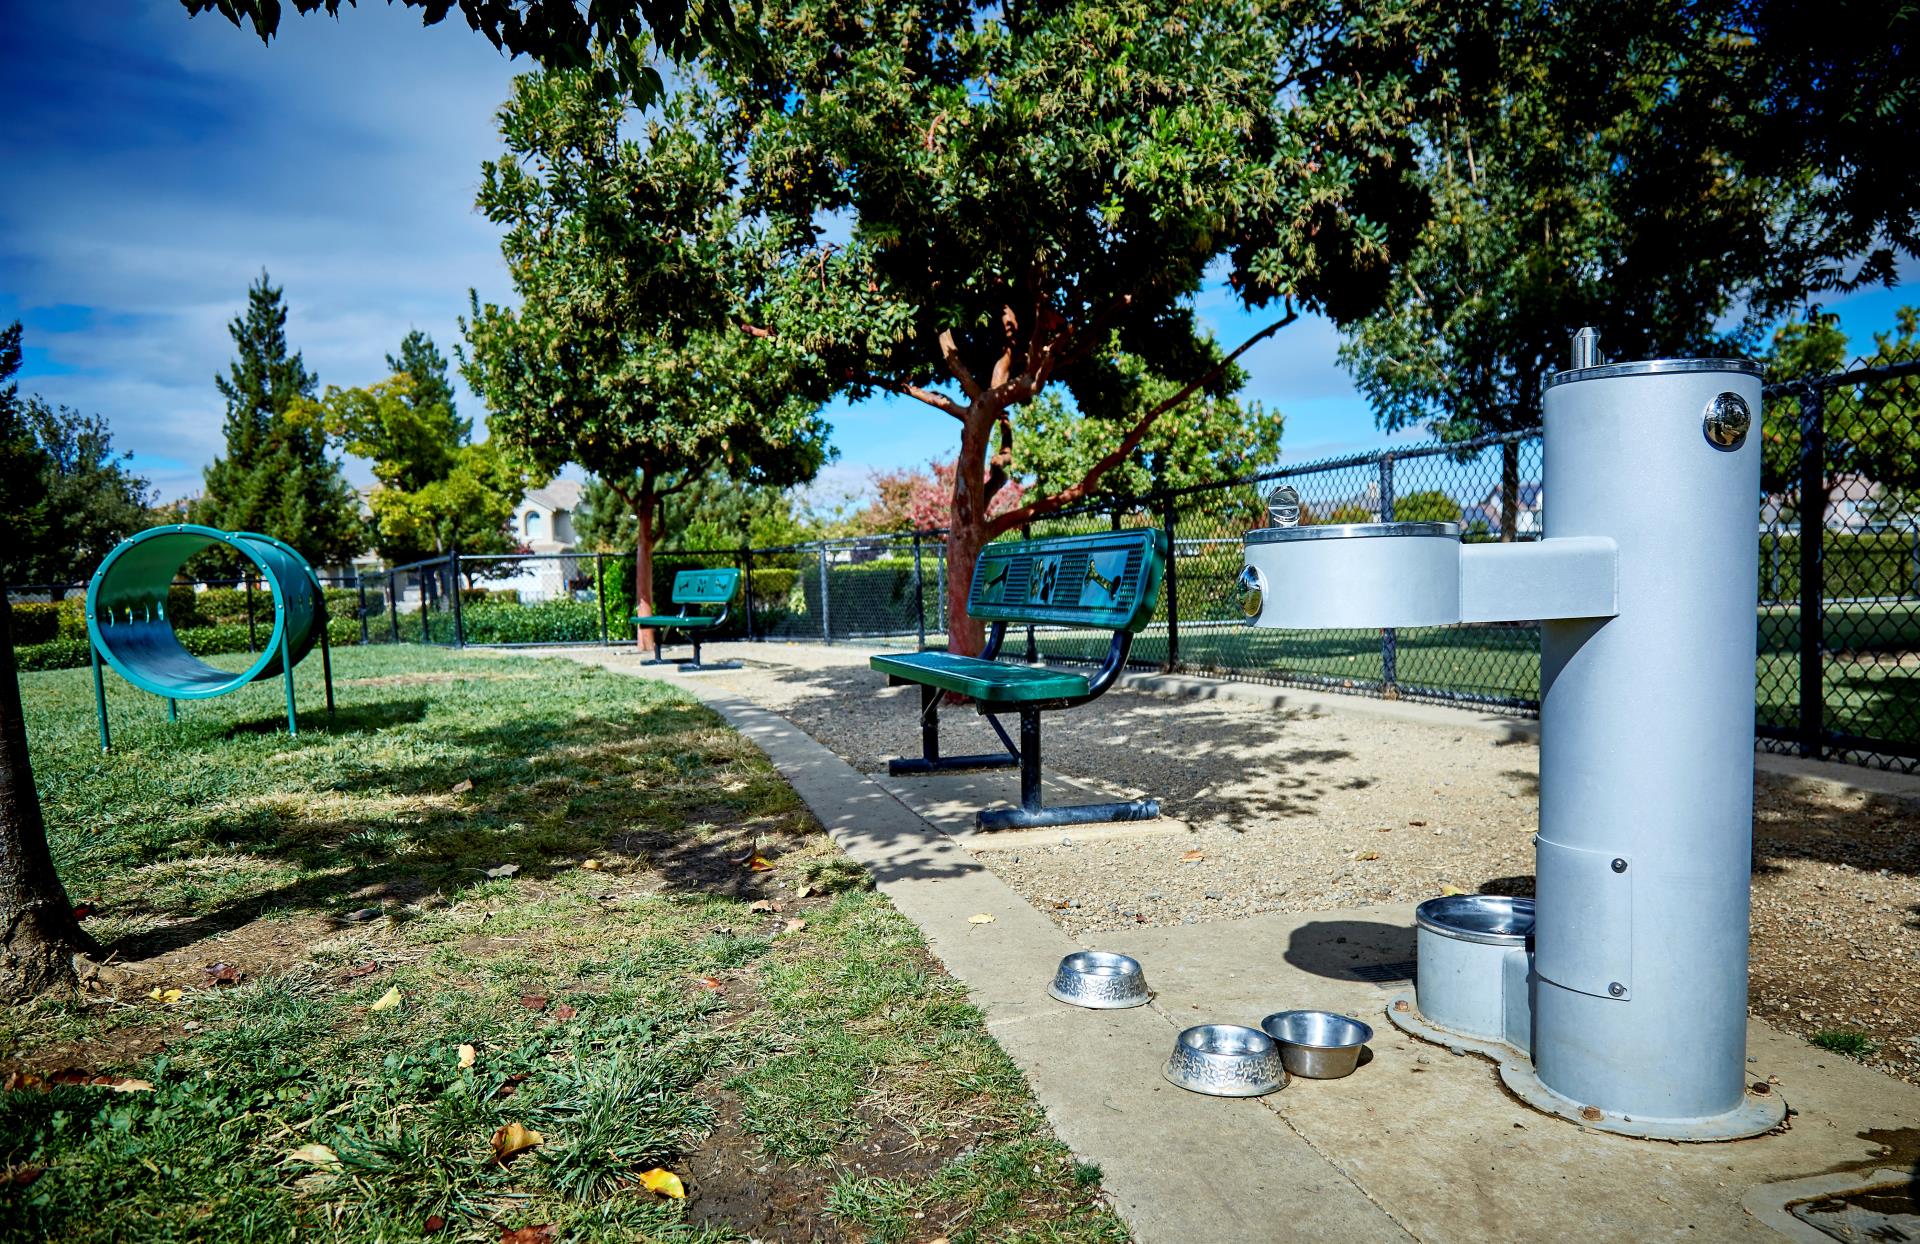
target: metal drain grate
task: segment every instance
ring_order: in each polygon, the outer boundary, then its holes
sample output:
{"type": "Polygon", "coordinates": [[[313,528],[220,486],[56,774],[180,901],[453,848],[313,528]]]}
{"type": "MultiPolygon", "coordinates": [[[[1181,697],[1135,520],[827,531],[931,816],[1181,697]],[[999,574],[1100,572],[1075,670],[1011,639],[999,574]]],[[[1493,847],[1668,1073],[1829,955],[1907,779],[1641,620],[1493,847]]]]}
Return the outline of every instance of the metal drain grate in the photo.
{"type": "Polygon", "coordinates": [[[1410,982],[1414,979],[1416,963],[1412,961],[1400,961],[1390,963],[1354,966],[1348,969],[1355,978],[1378,984],[1382,984],[1406,981],[1410,982]]]}

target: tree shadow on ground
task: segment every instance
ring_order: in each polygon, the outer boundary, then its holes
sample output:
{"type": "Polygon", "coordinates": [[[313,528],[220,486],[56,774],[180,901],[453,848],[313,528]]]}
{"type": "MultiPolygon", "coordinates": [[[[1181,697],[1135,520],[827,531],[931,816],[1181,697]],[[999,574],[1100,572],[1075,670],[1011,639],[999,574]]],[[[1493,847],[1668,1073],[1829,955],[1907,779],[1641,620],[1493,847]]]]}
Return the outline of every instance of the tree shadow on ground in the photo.
{"type": "MultiPolygon", "coordinates": [[[[341,703],[330,713],[321,705],[301,705],[296,718],[302,734],[319,736],[374,733],[398,725],[414,723],[424,719],[428,710],[426,701],[418,699],[396,699],[369,702],[341,703]]],[[[286,732],[287,722],[284,714],[234,722],[220,732],[221,737],[267,736],[286,732]]]]}
{"type": "Polygon", "coordinates": [[[1365,968],[1413,961],[1416,938],[1413,926],[1363,920],[1312,920],[1292,930],[1283,959],[1292,967],[1324,978],[1349,981],[1376,980],[1365,968]]]}

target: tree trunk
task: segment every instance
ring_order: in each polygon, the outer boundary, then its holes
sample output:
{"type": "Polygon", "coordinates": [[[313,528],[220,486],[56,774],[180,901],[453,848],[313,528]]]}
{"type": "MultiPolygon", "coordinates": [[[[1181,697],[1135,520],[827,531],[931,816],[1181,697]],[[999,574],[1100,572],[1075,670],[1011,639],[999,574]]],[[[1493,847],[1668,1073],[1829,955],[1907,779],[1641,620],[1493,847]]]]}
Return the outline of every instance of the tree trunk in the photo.
{"type": "Polygon", "coordinates": [[[1519,520],[1520,474],[1520,443],[1508,441],[1502,445],[1501,506],[1500,541],[1509,542],[1516,540],[1519,520]]]}
{"type": "Polygon", "coordinates": [[[966,611],[977,556],[986,542],[989,503],[985,493],[985,467],[986,451],[996,412],[977,402],[968,411],[955,464],[951,502],[951,518],[946,544],[947,561],[948,651],[960,655],[977,656],[984,647],[985,627],[966,611]]]}
{"type": "Polygon", "coordinates": [[[0,998],[17,1002],[74,979],[73,955],[98,950],[92,940],[78,926],[71,904],[53,864],[30,765],[23,712],[10,633],[10,610],[0,585],[0,998]]]}
{"type": "MultiPolygon", "coordinates": [[[[637,522],[635,583],[635,611],[637,616],[646,616],[655,613],[653,599],[653,547],[655,538],[653,525],[657,500],[648,486],[641,491],[633,508],[637,522]]],[[[657,654],[657,632],[651,628],[637,628],[636,645],[641,652],[653,651],[657,654]]]]}

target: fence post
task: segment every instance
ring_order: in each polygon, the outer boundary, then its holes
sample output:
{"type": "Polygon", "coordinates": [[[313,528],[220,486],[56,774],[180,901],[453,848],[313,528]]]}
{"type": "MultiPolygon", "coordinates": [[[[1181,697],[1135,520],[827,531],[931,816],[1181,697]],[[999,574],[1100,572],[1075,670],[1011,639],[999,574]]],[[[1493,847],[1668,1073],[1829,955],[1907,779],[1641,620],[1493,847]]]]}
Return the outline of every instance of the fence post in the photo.
{"type": "Polygon", "coordinates": [[[1171,492],[1162,495],[1162,515],[1168,553],[1165,575],[1167,623],[1167,647],[1163,669],[1171,674],[1179,665],[1179,623],[1176,525],[1176,504],[1171,492]]]}
{"type": "Polygon", "coordinates": [[[249,640],[248,649],[250,653],[258,651],[255,633],[254,589],[252,576],[249,574],[243,579],[244,585],[249,640]]]}
{"type": "Polygon", "coordinates": [[[359,604],[359,615],[362,645],[370,644],[369,629],[367,614],[367,596],[364,575],[356,571],[356,585],[358,590],[359,604]]]}
{"type": "Polygon", "coordinates": [[[824,642],[830,645],[833,641],[830,626],[829,581],[827,562],[827,545],[825,541],[820,541],[817,548],[820,607],[820,623],[824,642]]]}
{"type": "Polygon", "coordinates": [[[596,596],[598,601],[600,630],[602,646],[609,646],[610,642],[604,587],[604,568],[605,556],[604,552],[596,552],[594,556],[596,569],[596,596]]]}
{"type": "MultiPolygon", "coordinates": [[[[1388,699],[1397,699],[1397,631],[1389,626],[1381,631],[1382,695],[1388,699]]],[[[1383,523],[1394,521],[1395,498],[1394,473],[1394,457],[1390,454],[1382,454],[1379,460],[1379,483],[1380,519],[1383,523]]]]}
{"type": "Polygon", "coordinates": [[[447,562],[454,628],[454,647],[464,648],[464,632],[460,580],[459,557],[457,548],[448,554],[447,562]]]}
{"type": "Polygon", "coordinates": [[[401,639],[401,633],[399,628],[397,603],[399,590],[395,572],[390,569],[386,575],[386,594],[389,606],[390,629],[393,642],[398,643],[401,639]]]}
{"type": "Polygon", "coordinates": [[[1799,615],[1800,753],[1816,759],[1824,753],[1824,610],[1823,545],[1826,499],[1824,471],[1825,463],[1824,392],[1810,384],[1803,393],[1800,415],[1799,615]]]}
{"type": "Polygon", "coordinates": [[[740,555],[743,584],[743,606],[745,617],[746,640],[753,643],[756,639],[754,624],[752,580],[752,547],[743,541],[740,555]]]}
{"type": "Polygon", "coordinates": [[[924,584],[922,574],[922,552],[920,534],[916,529],[913,534],[914,580],[915,589],[917,650],[925,651],[926,646],[926,631],[924,605],[924,584]]]}

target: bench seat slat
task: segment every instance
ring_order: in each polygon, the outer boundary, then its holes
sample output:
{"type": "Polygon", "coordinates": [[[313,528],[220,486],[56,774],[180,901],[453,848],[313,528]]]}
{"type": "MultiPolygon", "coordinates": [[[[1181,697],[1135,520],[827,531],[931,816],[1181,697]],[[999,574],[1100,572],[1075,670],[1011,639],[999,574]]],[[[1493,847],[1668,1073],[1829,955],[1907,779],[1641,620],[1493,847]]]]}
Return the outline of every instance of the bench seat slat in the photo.
{"type": "Polygon", "coordinates": [[[1090,686],[1086,676],[1061,670],[1009,664],[941,652],[923,652],[871,657],[870,668],[907,681],[965,695],[987,703],[1021,703],[1069,698],[1086,695],[1090,686]]]}
{"type": "Polygon", "coordinates": [[[693,629],[710,627],[721,621],[717,615],[648,615],[631,618],[633,624],[643,627],[693,629]]]}

